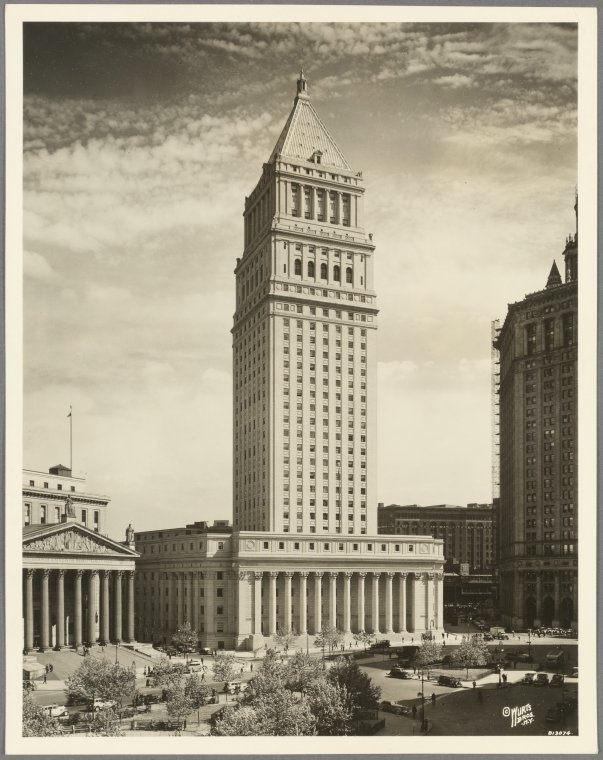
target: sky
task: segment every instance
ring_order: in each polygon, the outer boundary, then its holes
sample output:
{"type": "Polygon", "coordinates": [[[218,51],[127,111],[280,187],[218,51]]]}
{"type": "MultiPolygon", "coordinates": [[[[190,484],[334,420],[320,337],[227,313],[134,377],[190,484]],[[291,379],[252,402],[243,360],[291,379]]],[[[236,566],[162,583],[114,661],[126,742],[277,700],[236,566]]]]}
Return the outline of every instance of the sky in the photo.
{"type": "Polygon", "coordinates": [[[577,29],[571,24],[302,24],[194,23],[148,24],[25,24],[24,47],[24,467],[43,470],[59,462],[69,465],[69,406],[73,406],[73,474],[87,478],[88,490],[111,496],[108,534],[119,537],[130,522],[138,531],[232,517],[232,387],[231,330],[235,299],[234,261],[242,254],[244,200],[254,187],[292,107],[299,67],[303,64],[312,103],[353,168],[364,174],[366,230],[373,233],[378,304],[378,490],[373,503],[461,504],[491,501],[490,321],[505,316],[507,304],[544,287],[554,258],[562,271],[564,238],[575,230],[577,29]]]}

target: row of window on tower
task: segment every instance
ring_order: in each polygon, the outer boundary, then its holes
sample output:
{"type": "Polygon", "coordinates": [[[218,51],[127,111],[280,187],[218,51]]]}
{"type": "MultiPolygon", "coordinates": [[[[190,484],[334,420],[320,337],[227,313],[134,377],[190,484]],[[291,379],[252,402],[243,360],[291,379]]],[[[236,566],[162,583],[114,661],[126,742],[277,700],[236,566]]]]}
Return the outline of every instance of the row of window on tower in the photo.
{"type": "Polygon", "coordinates": [[[291,187],[291,215],[295,217],[303,217],[309,220],[313,220],[346,226],[350,226],[351,195],[347,193],[341,193],[308,186],[303,186],[293,183],[291,187]]]}
{"type": "MultiPolygon", "coordinates": [[[[309,261],[307,264],[307,278],[316,278],[316,267],[315,262],[309,261]]],[[[294,264],[294,276],[303,276],[302,265],[301,259],[295,259],[294,264]]],[[[320,263],[320,279],[327,280],[328,278],[328,265],[325,263],[320,263]]],[[[333,280],[336,282],[341,282],[341,267],[338,265],[334,265],[333,270],[333,280]]],[[[348,284],[353,284],[353,271],[351,267],[346,267],[345,272],[345,282],[348,284]]]]}
{"type": "Polygon", "coordinates": [[[575,319],[573,313],[567,313],[562,315],[561,324],[561,336],[562,342],[561,346],[557,345],[557,326],[555,318],[549,318],[544,320],[543,325],[543,343],[541,348],[537,340],[538,334],[538,323],[533,323],[526,325],[525,330],[526,352],[528,356],[537,354],[539,350],[543,350],[548,353],[559,347],[569,347],[575,345],[575,319]]]}
{"type": "MultiPolygon", "coordinates": [[[[29,503],[24,503],[24,525],[37,524],[43,525],[61,523],[65,514],[65,507],[59,505],[52,507],[45,505],[40,505],[36,507],[29,503]]],[[[91,527],[98,533],[99,528],[100,510],[95,510],[81,509],[80,514],[80,523],[87,527],[91,527]],[[92,518],[90,526],[89,521],[90,516],[89,511],[92,518]]]]}

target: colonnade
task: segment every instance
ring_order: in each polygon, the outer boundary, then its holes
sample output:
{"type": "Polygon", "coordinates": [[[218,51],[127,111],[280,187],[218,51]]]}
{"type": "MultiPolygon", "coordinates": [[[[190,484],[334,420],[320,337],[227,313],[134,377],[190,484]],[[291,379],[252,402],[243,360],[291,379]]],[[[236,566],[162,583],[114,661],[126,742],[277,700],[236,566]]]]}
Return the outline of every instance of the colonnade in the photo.
{"type": "Polygon", "coordinates": [[[280,626],[295,630],[298,634],[317,633],[326,625],[338,628],[345,633],[364,631],[389,634],[442,629],[443,623],[443,574],[431,572],[355,571],[306,570],[292,571],[269,570],[241,572],[239,583],[239,634],[243,633],[241,624],[244,619],[251,619],[253,634],[274,635],[280,626]],[[246,581],[253,587],[247,595],[240,584],[246,581]]]}
{"type": "Polygon", "coordinates": [[[24,644],[27,651],[34,650],[34,609],[39,609],[38,630],[39,648],[46,651],[51,645],[51,617],[55,622],[55,649],[62,649],[68,642],[77,648],[84,643],[95,643],[97,639],[101,643],[120,643],[124,638],[125,626],[125,641],[134,641],[134,570],[42,568],[38,569],[24,569],[24,644]],[[125,606],[122,596],[122,586],[126,582],[125,606]],[[69,636],[67,629],[68,624],[71,629],[69,636]]]}

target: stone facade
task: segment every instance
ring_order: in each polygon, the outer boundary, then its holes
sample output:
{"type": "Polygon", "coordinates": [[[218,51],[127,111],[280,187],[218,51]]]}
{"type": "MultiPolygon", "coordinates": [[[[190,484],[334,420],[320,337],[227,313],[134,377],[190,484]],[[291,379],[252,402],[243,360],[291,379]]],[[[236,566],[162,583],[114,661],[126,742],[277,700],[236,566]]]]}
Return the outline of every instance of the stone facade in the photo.
{"type": "Polygon", "coordinates": [[[256,649],[269,642],[278,628],[293,628],[301,638],[318,633],[323,625],[335,626],[348,635],[365,630],[395,638],[404,634],[443,630],[443,543],[426,536],[381,536],[373,537],[312,536],[240,531],[234,533],[199,524],[177,529],[137,532],[135,540],[138,553],[136,581],[137,639],[167,644],[178,626],[188,621],[199,634],[199,641],[204,647],[256,649]]]}
{"type": "Polygon", "coordinates": [[[23,507],[22,583],[24,652],[70,646],[77,648],[85,644],[134,641],[134,577],[136,553],[133,544],[133,531],[127,530],[125,544],[113,541],[99,532],[104,523],[108,498],[86,493],[84,479],[71,477],[69,469],[58,466],[47,473],[24,469],[23,478],[23,507]],[[95,529],[86,526],[88,509],[95,529]],[[97,520],[93,516],[95,511],[99,513],[97,520]]]}
{"type": "Polygon", "coordinates": [[[495,344],[500,353],[500,502],[499,537],[501,613],[505,622],[517,629],[541,625],[577,628],[578,575],[577,430],[578,282],[578,232],[568,238],[563,254],[565,261],[565,282],[554,263],[545,289],[529,295],[521,302],[511,304],[495,344]]]}
{"type": "Polygon", "coordinates": [[[244,252],[236,265],[236,307],[233,330],[233,532],[200,524],[137,534],[139,636],[166,643],[181,623],[190,622],[205,647],[256,649],[269,643],[278,628],[293,628],[304,641],[326,624],[339,627],[347,636],[362,629],[389,635],[442,630],[443,620],[442,542],[427,536],[376,536],[376,295],[373,288],[373,245],[363,226],[363,174],[353,171],[309,101],[306,79],[301,73],[293,108],[259,181],[244,205],[244,252]]]}

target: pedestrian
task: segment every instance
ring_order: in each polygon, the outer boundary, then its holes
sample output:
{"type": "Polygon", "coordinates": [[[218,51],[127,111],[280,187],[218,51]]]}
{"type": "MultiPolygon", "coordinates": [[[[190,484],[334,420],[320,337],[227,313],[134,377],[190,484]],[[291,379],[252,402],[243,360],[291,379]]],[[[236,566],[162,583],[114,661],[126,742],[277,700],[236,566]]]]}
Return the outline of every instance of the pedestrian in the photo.
{"type": "Polygon", "coordinates": [[[446,642],[444,639],[443,646],[444,648],[446,646],[446,642]]]}
{"type": "Polygon", "coordinates": [[[250,671],[253,672],[253,663],[251,663],[250,667],[250,671]]]}
{"type": "Polygon", "coordinates": [[[43,683],[46,684],[47,684],[47,677],[46,673],[43,677],[43,683]]]}
{"type": "Polygon", "coordinates": [[[45,666],[45,672],[48,673],[49,671],[49,667],[47,663],[45,666]]]}
{"type": "Polygon", "coordinates": [[[241,667],[240,673],[243,674],[244,668],[245,667],[241,667]]]}
{"type": "Polygon", "coordinates": [[[476,689],[476,685],[477,685],[475,680],[474,679],[472,683],[473,689],[476,689]]]}
{"type": "Polygon", "coordinates": [[[205,673],[202,673],[201,680],[202,681],[204,681],[205,677],[205,673]]]}
{"type": "Polygon", "coordinates": [[[435,707],[436,703],[436,697],[435,693],[432,693],[431,698],[431,702],[433,707],[435,707]]]}
{"type": "Polygon", "coordinates": [[[205,664],[204,663],[204,659],[205,658],[201,657],[201,665],[205,664]]]}
{"type": "Polygon", "coordinates": [[[502,677],[503,679],[503,681],[506,685],[507,681],[507,674],[505,673],[503,673],[502,677]]]}
{"type": "Polygon", "coordinates": [[[415,675],[417,671],[416,666],[413,666],[413,675],[415,675]]]}
{"type": "Polygon", "coordinates": [[[417,707],[418,706],[414,705],[412,707],[412,712],[413,720],[417,719],[416,718],[417,712],[417,707]]]}
{"type": "Polygon", "coordinates": [[[148,688],[151,684],[151,682],[149,678],[148,677],[146,681],[146,685],[148,688]]]}

